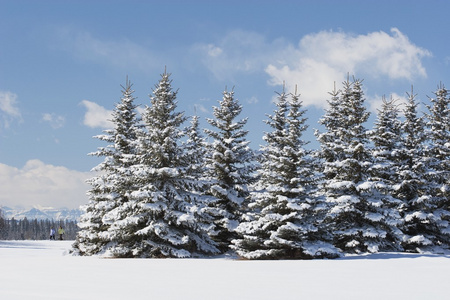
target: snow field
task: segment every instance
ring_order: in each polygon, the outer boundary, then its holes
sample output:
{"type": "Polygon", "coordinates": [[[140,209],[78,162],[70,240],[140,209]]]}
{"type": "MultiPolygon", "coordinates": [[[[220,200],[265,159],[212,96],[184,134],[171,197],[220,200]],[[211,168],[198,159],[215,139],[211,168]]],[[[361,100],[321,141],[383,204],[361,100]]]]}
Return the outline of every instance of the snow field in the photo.
{"type": "Polygon", "coordinates": [[[106,259],[98,257],[79,257],[67,255],[73,241],[0,241],[0,299],[14,300],[19,299],[56,299],[60,300],[103,299],[256,299],[437,299],[448,298],[448,276],[450,269],[450,256],[386,253],[362,256],[354,256],[336,260],[254,261],[235,260],[227,258],[201,259],[106,259]]]}

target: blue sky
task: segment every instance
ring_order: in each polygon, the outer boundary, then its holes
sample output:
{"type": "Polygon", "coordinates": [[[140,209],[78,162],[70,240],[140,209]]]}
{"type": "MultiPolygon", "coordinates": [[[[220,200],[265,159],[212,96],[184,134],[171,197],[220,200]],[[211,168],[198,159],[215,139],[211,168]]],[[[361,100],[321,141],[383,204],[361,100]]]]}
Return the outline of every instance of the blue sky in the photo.
{"type": "Polygon", "coordinates": [[[305,137],[316,148],[313,131],[326,106],[326,101],[335,81],[338,87],[348,74],[363,79],[368,109],[374,112],[384,94],[401,100],[413,85],[420,101],[426,102],[440,82],[449,85],[450,43],[449,1],[165,1],[0,1],[0,206],[33,206],[76,207],[87,202],[85,194],[88,187],[83,180],[93,175],[89,172],[100,160],[86,155],[104,144],[92,137],[107,127],[108,113],[120,99],[121,86],[128,77],[134,85],[136,104],[149,105],[148,97],[166,67],[172,75],[174,89],[178,89],[178,108],[189,116],[197,113],[202,119],[202,126],[206,126],[205,118],[212,118],[212,108],[221,98],[223,90],[233,88],[244,109],[241,116],[249,118],[247,129],[253,148],[257,149],[266,128],[263,121],[274,109],[272,102],[276,91],[281,91],[283,80],[289,92],[297,85],[306,109],[310,127],[305,137]]]}

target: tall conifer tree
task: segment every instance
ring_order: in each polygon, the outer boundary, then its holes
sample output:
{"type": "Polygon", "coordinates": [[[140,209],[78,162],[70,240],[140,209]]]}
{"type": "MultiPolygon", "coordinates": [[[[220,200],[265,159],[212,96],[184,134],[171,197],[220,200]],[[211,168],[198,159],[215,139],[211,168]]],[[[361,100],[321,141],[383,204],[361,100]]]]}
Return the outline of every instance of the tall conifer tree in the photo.
{"type": "Polygon", "coordinates": [[[203,136],[199,127],[199,117],[194,115],[191,119],[190,125],[186,130],[187,140],[183,142],[184,156],[187,165],[186,176],[191,182],[192,192],[196,194],[196,202],[195,215],[198,220],[197,224],[209,234],[214,235],[215,230],[214,219],[210,213],[209,205],[215,199],[208,192],[211,186],[211,184],[206,175],[206,165],[207,147],[206,138],[203,136]]]}
{"type": "Polygon", "coordinates": [[[430,211],[428,201],[428,186],[426,176],[428,168],[427,160],[425,154],[425,141],[426,139],[424,118],[418,116],[417,108],[418,104],[416,100],[417,95],[415,95],[412,88],[411,93],[407,93],[408,99],[404,109],[404,120],[401,125],[401,142],[397,151],[399,159],[399,165],[397,179],[397,183],[393,192],[394,197],[398,198],[403,202],[399,210],[403,220],[400,228],[404,234],[402,245],[405,251],[422,251],[430,246],[430,241],[427,237],[427,230],[425,229],[428,225],[433,223],[432,215],[425,212],[430,211]]]}
{"type": "Polygon", "coordinates": [[[205,167],[206,145],[205,139],[202,135],[199,128],[199,116],[192,116],[190,126],[188,127],[186,132],[187,140],[183,145],[186,154],[185,157],[189,168],[188,173],[195,177],[197,180],[204,176],[205,171],[205,167]]]}
{"type": "Polygon", "coordinates": [[[383,215],[379,208],[381,204],[379,200],[373,200],[373,195],[375,183],[368,181],[368,171],[372,164],[368,146],[367,131],[363,125],[367,120],[369,115],[364,106],[365,99],[362,89],[362,83],[359,79],[352,82],[348,80],[343,83],[343,91],[334,90],[331,94],[332,98],[329,102],[329,108],[324,116],[320,121],[326,128],[327,132],[317,134],[321,147],[320,155],[323,159],[323,166],[324,182],[321,191],[331,207],[325,220],[329,227],[329,231],[334,233],[334,245],[347,253],[375,252],[383,249],[387,233],[383,226],[383,215]]]}
{"type": "Polygon", "coordinates": [[[254,177],[255,161],[255,156],[246,139],[247,131],[243,129],[248,119],[236,120],[242,111],[242,107],[234,96],[234,91],[230,92],[226,90],[223,93],[223,100],[218,102],[220,106],[212,108],[215,119],[206,120],[214,129],[205,129],[205,133],[213,140],[208,145],[208,154],[206,158],[207,175],[211,185],[209,192],[214,198],[210,203],[210,207],[209,212],[214,221],[215,229],[210,235],[219,243],[220,248],[224,253],[228,250],[232,240],[236,237],[235,229],[241,220],[241,216],[244,202],[249,194],[248,187],[252,182],[254,177]]]}
{"type": "Polygon", "coordinates": [[[136,141],[138,132],[141,128],[138,124],[139,120],[135,111],[137,107],[134,103],[132,84],[127,79],[126,84],[123,88],[121,101],[115,107],[112,116],[113,129],[104,130],[104,134],[94,137],[109,144],[101,148],[89,155],[104,157],[104,161],[92,170],[100,174],[86,181],[92,186],[88,193],[89,202],[84,208],[84,212],[79,223],[80,230],[73,249],[81,255],[91,255],[105,252],[115,246],[124,244],[121,234],[116,232],[111,228],[119,216],[117,211],[130,200],[130,194],[137,188],[130,169],[136,162],[136,141]]]}
{"type": "Polygon", "coordinates": [[[301,137],[307,128],[301,103],[297,94],[292,95],[291,101],[287,101],[287,96],[284,91],[278,96],[277,107],[273,115],[269,115],[266,122],[273,130],[265,134],[264,139],[267,144],[261,148],[261,167],[259,171],[259,180],[255,185],[255,190],[251,195],[250,211],[248,215],[249,221],[241,223],[237,230],[242,237],[233,241],[233,247],[239,255],[251,259],[292,259],[322,257],[337,257],[337,251],[330,245],[323,242],[320,225],[321,211],[315,196],[315,188],[314,175],[310,157],[304,147],[306,143],[301,137]]]}
{"type": "Polygon", "coordinates": [[[450,176],[450,98],[448,90],[441,84],[435,92],[435,97],[430,99],[431,105],[427,105],[429,111],[426,115],[426,127],[427,145],[425,153],[426,164],[427,168],[425,177],[427,181],[427,193],[420,198],[420,202],[421,212],[412,212],[405,217],[407,222],[409,222],[419,219],[419,222],[415,221],[416,229],[410,225],[412,238],[408,240],[419,247],[415,249],[419,251],[431,249],[438,249],[439,247],[450,248],[450,242],[450,176]],[[417,229],[417,235],[412,235],[417,229]]]}
{"type": "Polygon", "coordinates": [[[374,129],[371,133],[370,136],[373,143],[372,156],[373,163],[369,169],[369,175],[368,182],[372,183],[372,188],[367,191],[371,193],[369,200],[373,203],[379,203],[378,208],[378,212],[380,217],[378,226],[387,232],[383,243],[379,247],[385,251],[397,251],[402,249],[401,244],[403,236],[401,231],[398,228],[402,221],[399,211],[402,205],[402,201],[396,198],[394,192],[397,187],[399,179],[399,170],[402,162],[400,153],[401,141],[401,123],[398,116],[399,112],[394,99],[387,100],[383,96],[381,109],[378,112],[377,118],[374,125],[374,129]]]}
{"type": "Polygon", "coordinates": [[[425,194],[424,188],[425,180],[426,163],[424,160],[425,148],[425,139],[426,141],[424,118],[418,115],[417,109],[418,105],[416,98],[417,96],[411,88],[411,93],[407,93],[408,97],[407,101],[403,110],[404,115],[404,119],[401,123],[401,136],[400,143],[397,150],[399,163],[397,173],[397,184],[393,194],[404,202],[401,211],[405,211],[406,207],[417,199],[425,194]]]}
{"type": "Polygon", "coordinates": [[[146,106],[143,116],[146,131],[139,135],[139,164],[134,166],[134,176],[137,180],[140,187],[138,191],[131,193],[134,200],[134,213],[125,220],[126,224],[134,224],[133,231],[134,235],[139,237],[127,253],[123,253],[124,256],[145,257],[195,257],[217,253],[217,249],[205,230],[203,225],[196,216],[198,196],[194,181],[190,175],[188,160],[182,145],[182,140],[185,136],[185,130],[181,127],[186,119],[183,112],[177,112],[177,92],[172,90],[170,75],[165,72],[151,94],[151,106],[146,106]]]}

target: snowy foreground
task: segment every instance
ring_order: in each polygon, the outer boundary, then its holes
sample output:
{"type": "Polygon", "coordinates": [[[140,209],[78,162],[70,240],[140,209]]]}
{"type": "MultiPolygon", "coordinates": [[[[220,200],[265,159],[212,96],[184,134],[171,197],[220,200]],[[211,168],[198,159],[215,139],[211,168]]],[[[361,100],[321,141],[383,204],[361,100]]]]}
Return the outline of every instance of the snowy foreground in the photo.
{"type": "Polygon", "coordinates": [[[364,256],[358,256],[335,260],[289,261],[248,261],[225,258],[203,259],[107,259],[96,257],[76,257],[67,254],[72,241],[0,241],[0,299],[63,299],[128,299],[296,299],[449,299],[448,275],[450,271],[450,256],[387,253],[364,256]]]}

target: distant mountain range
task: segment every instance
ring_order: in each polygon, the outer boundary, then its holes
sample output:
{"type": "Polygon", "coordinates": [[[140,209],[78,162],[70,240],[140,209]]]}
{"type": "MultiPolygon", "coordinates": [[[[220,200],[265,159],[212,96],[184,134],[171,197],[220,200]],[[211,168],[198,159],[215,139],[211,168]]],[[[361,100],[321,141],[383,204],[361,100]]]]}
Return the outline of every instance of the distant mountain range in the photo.
{"type": "Polygon", "coordinates": [[[0,207],[5,219],[14,219],[18,220],[26,218],[29,220],[35,220],[33,219],[44,220],[48,219],[51,220],[59,220],[78,221],[82,213],[82,211],[78,209],[71,209],[63,208],[59,209],[46,207],[37,207],[30,209],[11,208],[4,206],[0,207]]]}

